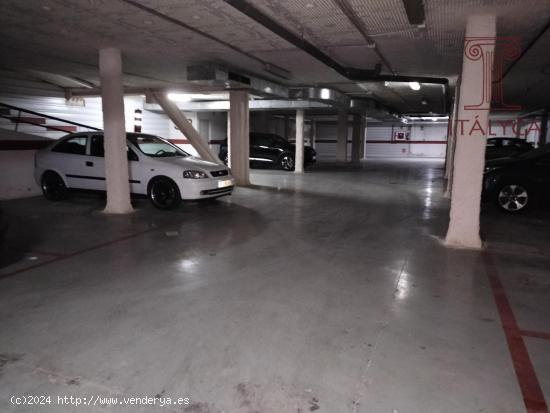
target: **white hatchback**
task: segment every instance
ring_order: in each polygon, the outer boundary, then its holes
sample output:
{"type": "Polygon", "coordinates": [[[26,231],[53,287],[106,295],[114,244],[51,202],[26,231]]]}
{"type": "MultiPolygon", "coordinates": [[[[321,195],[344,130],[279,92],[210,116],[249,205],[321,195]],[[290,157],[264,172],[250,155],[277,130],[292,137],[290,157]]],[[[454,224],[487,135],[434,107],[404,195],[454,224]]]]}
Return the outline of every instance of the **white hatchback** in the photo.
{"type": "MultiPolygon", "coordinates": [[[[226,166],[195,158],[169,142],[157,136],[139,133],[127,133],[127,149],[129,169],[129,180],[130,191],[135,194],[147,195],[153,204],[160,209],[174,209],[182,200],[192,200],[230,195],[233,191],[235,182],[226,166]]],[[[46,198],[53,200],[64,199],[69,188],[106,191],[103,132],[85,132],[71,134],[57,141],[48,147],[35,153],[35,179],[41,187],[46,198]]]]}

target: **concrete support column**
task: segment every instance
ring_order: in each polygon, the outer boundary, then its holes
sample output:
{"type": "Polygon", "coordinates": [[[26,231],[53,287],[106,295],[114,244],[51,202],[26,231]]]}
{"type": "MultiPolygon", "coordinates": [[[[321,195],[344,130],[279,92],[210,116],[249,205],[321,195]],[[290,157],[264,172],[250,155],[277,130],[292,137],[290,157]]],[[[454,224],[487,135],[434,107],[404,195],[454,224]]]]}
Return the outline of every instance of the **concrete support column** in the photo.
{"type": "Polygon", "coordinates": [[[444,176],[446,180],[446,188],[443,196],[450,199],[452,191],[452,184],[454,164],[454,158],[456,139],[457,128],[459,123],[457,118],[458,118],[459,99],[460,85],[460,78],[458,78],[456,86],[452,112],[449,117],[446,157],[445,162],[445,172],[444,176]]]}
{"type": "Polygon", "coordinates": [[[362,116],[361,123],[361,136],[360,149],[360,153],[361,159],[365,159],[366,157],[366,149],[367,129],[367,121],[366,116],[362,116]]]}
{"type": "Polygon", "coordinates": [[[496,35],[496,16],[469,16],[466,29],[465,47],[459,97],[460,105],[456,121],[463,122],[464,128],[457,129],[452,186],[450,221],[445,244],[452,246],[471,248],[480,248],[482,244],[479,234],[479,221],[482,181],[487,132],[489,124],[489,113],[491,98],[492,70],[494,57],[494,44],[488,44],[487,39],[494,39],[496,35]],[[483,104],[479,106],[481,90],[483,98],[483,104]]]}
{"type": "Polygon", "coordinates": [[[347,111],[341,110],[338,113],[337,132],[336,155],[336,160],[340,162],[347,162],[347,149],[348,127],[348,116],[347,111]]]}
{"type": "Polygon", "coordinates": [[[217,156],[211,149],[206,139],[203,139],[198,132],[187,119],[183,113],[173,101],[169,100],[165,94],[161,92],[152,92],[152,95],[170,119],[181,131],[190,142],[201,158],[204,160],[220,164],[222,163],[217,156]]]}
{"type": "Polygon", "coordinates": [[[104,212],[114,214],[122,214],[129,213],[133,210],[130,200],[129,170],[128,166],[123,93],[122,74],[122,60],[120,50],[115,48],[106,48],[99,51],[99,68],[101,84],[102,104],[104,131],[105,175],[106,179],[107,201],[104,212]]]}
{"type": "Polygon", "coordinates": [[[250,184],[249,173],[249,98],[248,91],[244,90],[234,90],[230,92],[230,134],[229,147],[230,161],[232,174],[240,185],[245,186],[250,184]]]}
{"type": "Polygon", "coordinates": [[[230,139],[231,134],[231,130],[230,126],[231,124],[230,117],[230,113],[229,111],[226,113],[227,119],[226,133],[227,139],[227,165],[230,169],[231,167],[231,147],[230,143],[231,137],[230,139]]]}
{"type": "Polygon", "coordinates": [[[362,121],[362,116],[358,114],[353,114],[352,138],[351,162],[356,163],[360,162],[361,156],[361,143],[362,121]]]}
{"type": "Polygon", "coordinates": [[[304,109],[297,109],[296,114],[296,124],[295,161],[295,173],[303,173],[304,169],[304,109]]]}

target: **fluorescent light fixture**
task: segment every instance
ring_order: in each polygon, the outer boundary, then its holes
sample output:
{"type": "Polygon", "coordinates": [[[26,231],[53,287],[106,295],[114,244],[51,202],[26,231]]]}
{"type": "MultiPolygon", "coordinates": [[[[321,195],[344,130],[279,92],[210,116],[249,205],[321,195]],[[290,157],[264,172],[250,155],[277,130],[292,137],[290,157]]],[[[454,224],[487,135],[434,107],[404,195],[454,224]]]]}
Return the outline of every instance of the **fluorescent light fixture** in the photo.
{"type": "Polygon", "coordinates": [[[321,88],[320,95],[321,99],[329,99],[331,94],[329,89],[327,89],[323,88],[322,90],[321,88]]]}
{"type": "Polygon", "coordinates": [[[410,83],[409,81],[409,87],[413,90],[417,91],[421,89],[421,87],[420,83],[415,81],[411,81],[410,83]]]}
{"type": "Polygon", "coordinates": [[[407,116],[406,118],[409,122],[422,121],[430,121],[434,122],[443,121],[448,121],[450,117],[446,116],[407,116]]]}
{"type": "Polygon", "coordinates": [[[230,98],[227,93],[208,94],[194,93],[168,93],[168,98],[173,101],[177,102],[184,103],[190,102],[194,100],[204,100],[208,101],[219,100],[226,100],[230,98]]]}
{"type": "Polygon", "coordinates": [[[168,93],[167,97],[171,100],[177,102],[190,102],[191,100],[191,96],[187,94],[177,93],[168,93]]]}

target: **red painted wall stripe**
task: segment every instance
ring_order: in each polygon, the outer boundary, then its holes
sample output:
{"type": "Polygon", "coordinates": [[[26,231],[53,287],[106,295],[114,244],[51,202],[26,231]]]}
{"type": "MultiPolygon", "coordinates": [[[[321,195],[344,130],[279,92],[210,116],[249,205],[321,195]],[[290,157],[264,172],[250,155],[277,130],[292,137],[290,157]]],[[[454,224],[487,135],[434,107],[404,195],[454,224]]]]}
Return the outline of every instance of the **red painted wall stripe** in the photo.
{"type": "Polygon", "coordinates": [[[163,228],[165,225],[158,226],[160,227],[146,229],[138,232],[133,233],[108,241],[97,244],[71,253],[54,255],[53,259],[46,260],[20,269],[5,273],[0,273],[0,280],[37,268],[45,266],[53,263],[71,258],[95,250],[134,238],[143,234],[149,233],[163,228]]]}
{"type": "Polygon", "coordinates": [[[424,141],[412,140],[400,141],[374,140],[367,140],[366,143],[369,144],[442,144],[446,145],[448,143],[445,141],[440,141],[428,140],[424,141]]]}
{"type": "Polygon", "coordinates": [[[42,125],[46,123],[46,118],[30,117],[13,117],[15,118],[11,118],[11,122],[14,123],[23,122],[27,122],[32,123],[38,125],[42,125]]]}
{"type": "Polygon", "coordinates": [[[492,255],[488,252],[484,252],[482,256],[485,268],[492,290],[513,363],[517,379],[520,387],[527,413],[548,413],[548,408],[545,399],[524,341],[517,323],[516,319],[495,265],[492,255]]]}
{"type": "Polygon", "coordinates": [[[47,127],[45,128],[49,131],[64,131],[70,133],[78,131],[76,126],[64,126],[52,125],[52,127],[47,127]]]}

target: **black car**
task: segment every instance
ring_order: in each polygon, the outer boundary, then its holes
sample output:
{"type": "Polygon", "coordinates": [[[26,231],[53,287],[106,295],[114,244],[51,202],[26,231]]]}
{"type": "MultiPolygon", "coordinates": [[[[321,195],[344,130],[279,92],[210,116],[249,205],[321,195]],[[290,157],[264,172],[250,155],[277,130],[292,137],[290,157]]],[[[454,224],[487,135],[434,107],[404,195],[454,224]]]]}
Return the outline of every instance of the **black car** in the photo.
{"type": "Polygon", "coordinates": [[[538,203],[550,201],[550,144],[513,157],[486,161],[483,183],[483,198],[494,202],[503,210],[510,213],[516,213],[521,212],[538,203]]]}
{"type": "Polygon", "coordinates": [[[0,251],[1,253],[4,247],[5,238],[5,234],[7,230],[7,219],[6,219],[2,210],[0,206],[0,251]]]}
{"type": "MultiPolygon", "coordinates": [[[[268,133],[258,133],[254,132],[250,134],[250,162],[251,166],[272,166],[289,171],[294,170],[295,164],[295,146],[283,138],[277,135],[268,133]]],[[[316,152],[311,146],[304,146],[304,167],[316,162],[316,152]]],[[[219,157],[227,164],[228,158],[227,139],[220,147],[219,157]]]]}
{"type": "Polygon", "coordinates": [[[532,144],[523,139],[518,138],[497,137],[493,138],[488,138],[487,141],[485,157],[486,160],[515,156],[533,149],[532,144]]]}

